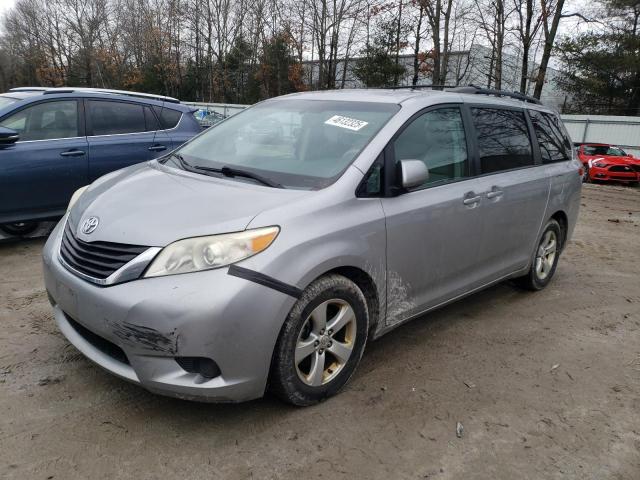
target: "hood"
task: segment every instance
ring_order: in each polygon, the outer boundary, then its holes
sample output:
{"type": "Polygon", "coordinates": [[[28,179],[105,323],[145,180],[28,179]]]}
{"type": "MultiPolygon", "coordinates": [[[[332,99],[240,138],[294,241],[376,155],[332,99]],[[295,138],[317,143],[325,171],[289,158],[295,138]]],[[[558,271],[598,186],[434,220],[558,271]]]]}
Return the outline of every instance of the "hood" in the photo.
{"type": "Polygon", "coordinates": [[[99,179],[83,194],[71,210],[69,222],[79,238],[86,241],[104,241],[137,245],[161,247],[179,239],[244,230],[251,220],[262,211],[289,203],[300,197],[314,194],[310,191],[278,189],[230,179],[220,179],[174,169],[153,161],[114,172],[99,179]],[[93,232],[87,235],[80,232],[79,226],[86,218],[94,216],[100,220],[93,232]]]}

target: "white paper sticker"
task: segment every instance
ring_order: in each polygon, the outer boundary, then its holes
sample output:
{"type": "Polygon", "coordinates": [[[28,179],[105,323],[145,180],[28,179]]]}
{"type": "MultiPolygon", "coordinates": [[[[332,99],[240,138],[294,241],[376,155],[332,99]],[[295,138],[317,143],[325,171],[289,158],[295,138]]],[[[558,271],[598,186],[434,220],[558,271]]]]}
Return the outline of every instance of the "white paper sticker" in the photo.
{"type": "Polygon", "coordinates": [[[347,129],[357,131],[368,125],[368,122],[343,116],[336,115],[325,121],[325,124],[347,129]]]}

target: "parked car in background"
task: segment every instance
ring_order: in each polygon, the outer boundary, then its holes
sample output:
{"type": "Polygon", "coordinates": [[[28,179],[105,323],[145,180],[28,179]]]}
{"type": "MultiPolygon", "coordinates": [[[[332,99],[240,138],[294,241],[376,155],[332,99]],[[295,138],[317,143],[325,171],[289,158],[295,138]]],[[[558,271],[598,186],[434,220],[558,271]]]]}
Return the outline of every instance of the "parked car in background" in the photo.
{"type": "Polygon", "coordinates": [[[203,130],[192,115],[193,108],[182,105],[174,98],[114,90],[79,88],[53,88],[28,87],[13,89],[0,96],[0,229],[12,235],[24,235],[35,229],[40,220],[58,218],[63,215],[74,191],[107,173],[166,154],[203,130]]]}
{"type": "Polygon", "coordinates": [[[212,127],[166,157],[105,176],[75,194],[68,213],[50,235],[43,252],[45,283],[59,329],[84,355],[112,373],[157,393],[209,401],[242,401],[262,396],[267,386],[281,398],[296,405],[310,405],[337,393],[356,369],[368,339],[378,337],[411,319],[510,277],[532,291],[544,288],[552,279],[561,253],[574,228],[580,204],[581,169],[559,115],[530,97],[472,88],[448,92],[404,90],[345,90],[294,94],[261,102],[212,127]]]}
{"type": "Polygon", "coordinates": [[[635,184],[640,180],[640,159],[636,158],[619,147],[610,144],[592,143],[585,143],[577,145],[577,156],[582,163],[584,168],[583,181],[587,182],[595,180],[598,181],[610,181],[623,182],[635,184]]]}

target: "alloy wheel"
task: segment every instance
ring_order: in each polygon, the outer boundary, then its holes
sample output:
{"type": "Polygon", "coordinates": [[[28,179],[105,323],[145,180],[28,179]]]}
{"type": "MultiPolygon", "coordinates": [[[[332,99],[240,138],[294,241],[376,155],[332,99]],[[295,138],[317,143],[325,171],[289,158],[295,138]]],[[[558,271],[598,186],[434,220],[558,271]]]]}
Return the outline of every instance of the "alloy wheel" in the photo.
{"type": "Polygon", "coordinates": [[[351,356],[354,348],[357,328],[355,312],[349,303],[341,299],[331,299],[323,302],[315,308],[304,322],[296,343],[295,352],[295,366],[299,379],[308,386],[319,386],[327,384],[341,372],[351,356]]]}
{"type": "Polygon", "coordinates": [[[535,261],[535,269],[537,277],[541,280],[547,279],[553,267],[557,253],[557,238],[556,233],[552,230],[548,230],[543,237],[538,248],[535,261]]]}

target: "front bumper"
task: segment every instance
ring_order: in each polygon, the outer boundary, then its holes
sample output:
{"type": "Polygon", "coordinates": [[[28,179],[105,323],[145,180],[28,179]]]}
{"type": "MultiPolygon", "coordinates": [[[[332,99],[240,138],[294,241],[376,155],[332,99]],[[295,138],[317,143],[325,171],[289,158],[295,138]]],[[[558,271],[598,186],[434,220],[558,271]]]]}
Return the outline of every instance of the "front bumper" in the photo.
{"type": "Polygon", "coordinates": [[[69,341],[93,362],[119,377],[139,384],[150,391],[176,397],[205,401],[244,401],[262,396],[267,382],[272,354],[281,326],[295,301],[293,297],[259,284],[227,274],[228,268],[195,273],[137,280],[108,287],[97,286],[79,278],[67,270],[58,259],[63,224],[63,220],[50,235],[43,252],[44,277],[58,326],[69,341]],[[176,357],[203,357],[212,359],[220,367],[221,375],[210,379],[185,370],[176,362],[176,357]],[[103,342],[116,348],[103,348],[103,342]],[[116,354],[119,348],[127,358],[116,354]]]}
{"type": "Polygon", "coordinates": [[[627,171],[611,171],[609,167],[602,168],[594,166],[592,166],[589,171],[589,175],[592,180],[603,181],[632,182],[640,181],[640,173],[633,170],[627,171]]]}

